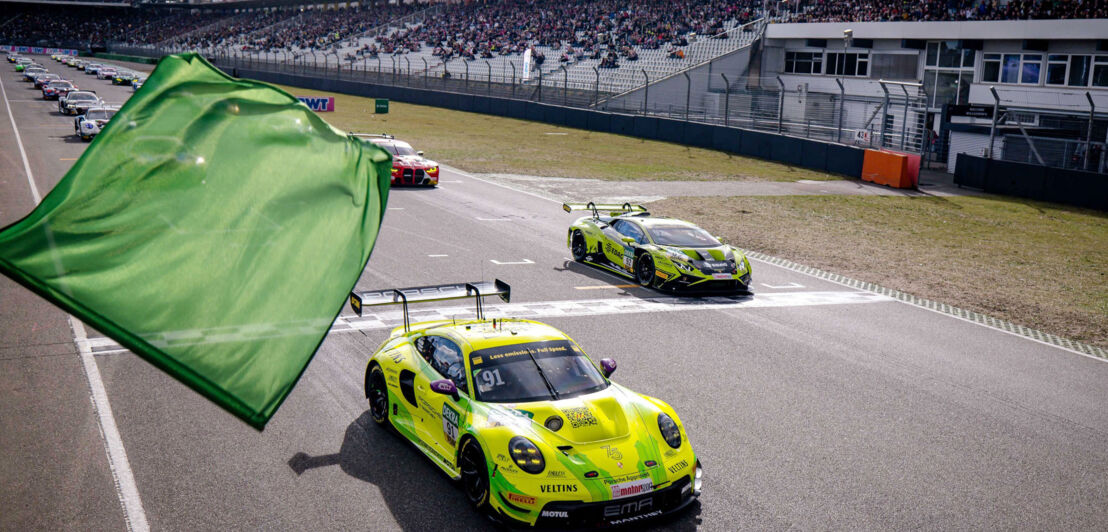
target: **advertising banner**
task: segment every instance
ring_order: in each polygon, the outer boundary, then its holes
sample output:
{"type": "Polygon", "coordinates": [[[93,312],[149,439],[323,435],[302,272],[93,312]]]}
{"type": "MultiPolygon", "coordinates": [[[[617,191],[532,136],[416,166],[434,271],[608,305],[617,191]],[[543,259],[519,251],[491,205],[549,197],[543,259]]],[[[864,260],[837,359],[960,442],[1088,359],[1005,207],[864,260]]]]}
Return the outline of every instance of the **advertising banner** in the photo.
{"type": "Polygon", "coordinates": [[[23,53],[27,53],[53,55],[55,54],[64,55],[70,55],[74,56],[78,55],[78,51],[75,49],[51,48],[8,45],[0,45],[0,51],[5,51],[23,53]]]}
{"type": "Polygon", "coordinates": [[[318,97],[298,96],[297,98],[312,110],[318,112],[333,112],[335,109],[335,101],[334,97],[318,97]]]}

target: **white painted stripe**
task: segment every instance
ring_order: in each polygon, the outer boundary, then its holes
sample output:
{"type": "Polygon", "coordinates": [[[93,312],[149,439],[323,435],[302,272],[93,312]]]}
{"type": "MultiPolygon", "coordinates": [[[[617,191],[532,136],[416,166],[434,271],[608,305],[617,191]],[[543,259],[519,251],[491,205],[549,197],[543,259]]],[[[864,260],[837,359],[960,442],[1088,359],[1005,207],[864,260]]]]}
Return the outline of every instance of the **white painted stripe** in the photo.
{"type": "MultiPolygon", "coordinates": [[[[67,316],[73,332],[74,337],[89,384],[93,406],[98,417],[100,430],[108,456],[109,466],[124,513],[124,518],[129,530],[139,532],[149,532],[149,526],[126,454],[99,371],[91,352],[87,339],[87,334],[83,324],[72,316],[67,316]]],[[[0,80],[0,88],[15,136],[36,207],[41,201],[41,196],[36,186],[23,143],[11,109],[4,85],[0,80]]]]}
{"type": "Polygon", "coordinates": [[[528,259],[524,259],[521,261],[504,261],[504,262],[493,259],[490,259],[490,262],[497,265],[524,265],[535,264],[532,260],[528,259]]]}
{"type": "Polygon", "coordinates": [[[433,258],[441,258],[448,257],[448,255],[446,254],[431,254],[427,256],[433,258]]]}
{"type": "MultiPolygon", "coordinates": [[[[617,315],[640,313],[815,306],[876,303],[893,301],[889,297],[865,291],[819,291],[758,294],[754,297],[719,297],[693,298],[671,297],[649,298],[626,297],[532,302],[484,306],[486,318],[517,317],[531,319],[586,316],[617,315]]],[[[374,313],[366,313],[361,316],[339,316],[332,325],[329,334],[334,334],[395,327],[403,324],[403,313],[400,309],[374,313]]],[[[419,322],[474,317],[474,306],[439,307],[421,306],[410,311],[418,316],[413,320],[419,322]]],[[[221,331],[208,332],[198,330],[167,333],[177,339],[190,338],[197,344],[242,340],[239,336],[221,331]]],[[[99,355],[119,353],[125,350],[109,338],[93,338],[87,342],[99,355]]],[[[297,324],[272,324],[273,331],[285,332],[297,330],[297,324]]]]}
{"type": "Polygon", "coordinates": [[[20,152],[26,175],[32,194],[36,207],[41,201],[41,196],[34,181],[33,176],[25,149],[11,109],[4,84],[0,81],[0,88],[14,133],[18,148],[20,152]]]}
{"type": "Polygon", "coordinates": [[[150,529],[121,437],[113,415],[107,394],[97,365],[87,340],[87,333],[82,322],[72,316],[68,316],[84,369],[88,378],[93,406],[99,417],[101,432],[108,455],[109,464],[120,500],[124,510],[124,517],[129,530],[137,532],[146,532],[150,529]]]}

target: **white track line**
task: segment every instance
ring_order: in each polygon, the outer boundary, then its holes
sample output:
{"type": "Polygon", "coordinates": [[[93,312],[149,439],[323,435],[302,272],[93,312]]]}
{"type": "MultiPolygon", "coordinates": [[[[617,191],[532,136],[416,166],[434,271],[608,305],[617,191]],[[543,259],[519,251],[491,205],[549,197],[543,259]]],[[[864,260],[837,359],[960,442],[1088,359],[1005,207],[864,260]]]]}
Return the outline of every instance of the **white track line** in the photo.
{"type": "MultiPolygon", "coordinates": [[[[67,315],[89,384],[93,406],[99,420],[99,428],[103,437],[110,468],[128,529],[137,532],[149,532],[149,526],[122,440],[113,416],[107,394],[98,368],[88,343],[87,336],[83,323],[71,316],[67,315]]],[[[41,202],[41,196],[36,186],[25,149],[14,118],[3,82],[0,80],[0,88],[15,136],[33,198],[36,206],[41,202]]]]}

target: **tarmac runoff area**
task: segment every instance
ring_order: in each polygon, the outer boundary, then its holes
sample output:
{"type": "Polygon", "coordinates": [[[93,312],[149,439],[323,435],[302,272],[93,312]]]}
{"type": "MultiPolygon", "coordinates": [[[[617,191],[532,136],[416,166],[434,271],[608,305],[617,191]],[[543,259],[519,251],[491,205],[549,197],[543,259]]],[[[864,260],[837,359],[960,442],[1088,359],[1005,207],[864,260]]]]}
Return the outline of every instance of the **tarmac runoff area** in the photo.
{"type": "MultiPolygon", "coordinates": [[[[500,278],[513,285],[512,303],[488,307],[491,312],[540,319],[567,332],[592,356],[618,359],[617,382],[673,404],[706,471],[704,495],[692,510],[651,526],[660,529],[1104,529],[1108,523],[1108,454],[1103,444],[1108,433],[1108,363],[1089,356],[900,300],[873,287],[855,286],[768,258],[754,260],[754,297],[703,299],[673,298],[567,259],[566,229],[575,217],[547,198],[509,183],[446,168],[438,189],[395,189],[377,246],[357,288],[369,289],[500,278]]],[[[365,362],[399,318],[392,308],[359,318],[345,311],[297,386],[265,431],[258,433],[90,329],[86,340],[67,316],[6,278],[0,278],[0,509],[0,529],[191,530],[255,529],[372,530],[487,529],[490,524],[470,509],[461,490],[400,438],[371,426],[362,387],[365,362]]],[[[45,195],[88,145],[71,137],[71,118],[60,117],[8,68],[0,67],[5,103],[0,120],[0,225],[16,221],[35,206],[31,184],[45,195]]],[[[467,312],[463,302],[412,306],[414,320],[467,312]]],[[[127,89],[96,84],[109,100],[125,98],[127,89]]],[[[279,334],[295,325],[275,321],[268,333],[279,334]]]]}

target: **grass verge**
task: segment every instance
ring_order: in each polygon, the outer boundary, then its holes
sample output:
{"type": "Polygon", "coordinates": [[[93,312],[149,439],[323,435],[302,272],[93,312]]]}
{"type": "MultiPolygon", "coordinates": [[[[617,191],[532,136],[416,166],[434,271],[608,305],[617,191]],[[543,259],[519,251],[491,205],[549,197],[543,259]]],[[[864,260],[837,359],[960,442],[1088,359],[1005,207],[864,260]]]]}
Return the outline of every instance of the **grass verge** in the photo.
{"type": "MultiPolygon", "coordinates": [[[[589,132],[541,123],[390,101],[389,114],[374,115],[374,99],[335,93],[336,111],[322,115],[329,123],[343,130],[372,133],[390,133],[410,143],[436,161],[477,173],[497,173],[618,180],[770,180],[781,181],[842,179],[839,176],[721,152],[606,133],[589,132]]],[[[292,87],[281,87],[294,95],[307,96],[323,93],[292,87]]]]}
{"type": "Polygon", "coordinates": [[[737,245],[957,306],[1102,347],[1108,347],[1108,216],[1092,211],[1000,197],[946,197],[792,196],[784,197],[694,197],[669,199],[651,204],[651,211],[693,221],[737,245]]]}

